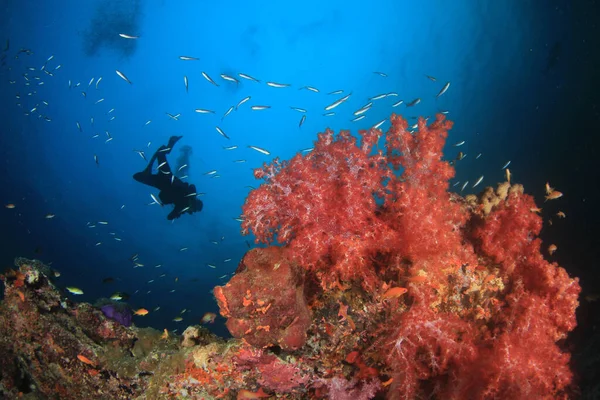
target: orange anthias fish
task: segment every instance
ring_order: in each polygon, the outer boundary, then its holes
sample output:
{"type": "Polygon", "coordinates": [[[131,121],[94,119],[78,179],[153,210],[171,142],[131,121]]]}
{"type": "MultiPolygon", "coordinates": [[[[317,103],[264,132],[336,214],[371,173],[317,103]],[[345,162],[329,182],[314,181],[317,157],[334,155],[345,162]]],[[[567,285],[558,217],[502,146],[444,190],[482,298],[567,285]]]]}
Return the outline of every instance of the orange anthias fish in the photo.
{"type": "Polygon", "coordinates": [[[256,392],[252,392],[248,390],[243,389],[238,392],[236,399],[239,400],[257,399],[270,397],[270,395],[264,392],[262,388],[259,388],[256,392]]]}
{"type": "Polygon", "coordinates": [[[147,315],[149,312],[148,310],[144,308],[140,308],[134,312],[134,315],[143,316],[147,315]]]}
{"type": "Polygon", "coordinates": [[[557,199],[563,196],[563,193],[558,191],[553,190],[552,192],[545,196],[545,200],[552,200],[557,199]]]}
{"type": "Polygon", "coordinates": [[[95,366],[95,363],[91,360],[85,356],[81,354],[77,355],[78,356],[76,357],[82,362],[89,365],[95,366]]]}
{"type": "Polygon", "coordinates": [[[386,291],[382,296],[384,300],[393,298],[397,298],[404,294],[408,291],[408,289],[400,287],[393,287],[386,291]]]}

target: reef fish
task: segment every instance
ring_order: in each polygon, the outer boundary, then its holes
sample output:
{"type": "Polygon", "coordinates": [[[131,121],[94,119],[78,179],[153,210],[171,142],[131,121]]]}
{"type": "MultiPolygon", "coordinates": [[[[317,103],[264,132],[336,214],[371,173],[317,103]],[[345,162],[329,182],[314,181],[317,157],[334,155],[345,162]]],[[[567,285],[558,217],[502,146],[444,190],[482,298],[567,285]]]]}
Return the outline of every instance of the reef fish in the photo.
{"type": "Polygon", "coordinates": [[[75,295],[81,295],[85,293],[79,288],[75,287],[66,287],[66,290],[75,295]]]}
{"type": "Polygon", "coordinates": [[[404,294],[408,291],[408,289],[401,287],[394,287],[389,289],[382,295],[382,299],[387,300],[385,299],[397,298],[404,294]]]}

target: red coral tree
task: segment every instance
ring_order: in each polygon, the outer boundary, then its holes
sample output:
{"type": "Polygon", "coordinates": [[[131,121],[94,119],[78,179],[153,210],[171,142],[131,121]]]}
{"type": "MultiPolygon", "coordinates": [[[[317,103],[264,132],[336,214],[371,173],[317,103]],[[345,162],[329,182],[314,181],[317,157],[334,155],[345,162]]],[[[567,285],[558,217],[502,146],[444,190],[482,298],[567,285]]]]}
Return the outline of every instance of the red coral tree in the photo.
{"type": "Polygon", "coordinates": [[[315,271],[324,287],[335,283],[338,278],[345,281],[362,279],[366,287],[371,286],[378,280],[370,267],[369,257],[379,251],[390,250],[397,236],[378,214],[377,196],[384,197],[384,179],[396,179],[387,166],[385,157],[381,153],[370,155],[381,131],[373,130],[360,132],[363,140],[359,148],[356,144],[356,139],[347,131],[342,131],[336,138],[331,130],[320,133],[312,151],[306,155],[298,154],[288,162],[278,160],[255,171],[255,177],[264,179],[266,183],[250,193],[243,207],[243,219],[242,228],[244,233],[252,232],[256,237],[257,242],[270,243],[276,241],[288,245],[289,254],[308,270],[315,271]]]}
{"type": "Polygon", "coordinates": [[[429,127],[424,119],[420,119],[418,136],[414,136],[407,128],[407,122],[399,116],[391,115],[392,127],[386,136],[386,155],[381,151],[374,153],[373,149],[381,134],[380,130],[359,131],[362,139],[359,147],[349,131],[342,131],[336,138],[331,129],[319,134],[313,150],[306,155],[298,154],[288,162],[277,159],[255,171],[255,177],[267,182],[250,193],[243,207],[243,233],[253,232],[258,242],[287,244],[291,256],[307,269],[315,271],[325,288],[339,279],[347,281],[360,279],[365,287],[372,288],[378,280],[371,267],[370,257],[378,253],[400,253],[415,260],[436,253],[455,258],[456,265],[472,260],[469,249],[463,250],[459,229],[468,217],[458,204],[449,201],[448,181],[454,174],[453,167],[441,160],[443,144],[452,125],[441,113],[429,127]],[[401,165],[405,172],[398,176],[401,165]]]}

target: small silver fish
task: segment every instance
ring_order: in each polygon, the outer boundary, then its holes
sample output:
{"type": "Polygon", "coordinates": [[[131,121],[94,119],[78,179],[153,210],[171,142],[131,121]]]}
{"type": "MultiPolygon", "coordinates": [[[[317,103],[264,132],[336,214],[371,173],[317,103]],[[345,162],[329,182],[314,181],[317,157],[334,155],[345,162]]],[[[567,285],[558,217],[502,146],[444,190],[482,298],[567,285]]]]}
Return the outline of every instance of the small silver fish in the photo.
{"type": "Polygon", "coordinates": [[[297,111],[297,112],[306,113],[307,111],[306,109],[295,107],[290,106],[291,109],[297,111]]]}
{"type": "Polygon", "coordinates": [[[352,93],[349,93],[349,94],[331,104],[325,107],[325,111],[329,111],[337,107],[344,102],[348,100],[352,93]]]}
{"type": "Polygon", "coordinates": [[[237,84],[239,84],[239,81],[235,78],[231,76],[224,74],[220,74],[221,78],[227,81],[234,82],[237,84]]]}
{"type": "Polygon", "coordinates": [[[242,73],[238,73],[238,75],[242,78],[252,81],[256,82],[260,82],[260,81],[253,77],[247,74],[242,73]]]}
{"type": "Polygon", "coordinates": [[[214,114],[215,112],[211,110],[206,109],[202,109],[198,108],[199,109],[195,109],[195,112],[203,114],[207,114],[211,113],[214,114]]]}
{"type": "Polygon", "coordinates": [[[189,56],[179,56],[179,59],[182,60],[186,61],[199,60],[198,58],[189,56]]]}
{"type": "Polygon", "coordinates": [[[249,145],[248,147],[251,149],[252,149],[266,155],[270,155],[270,152],[266,150],[259,147],[249,145]]]}
{"type": "Polygon", "coordinates": [[[150,194],[151,197],[154,202],[154,203],[158,204],[162,206],[163,205],[160,201],[154,194],[150,194]]]}
{"type": "Polygon", "coordinates": [[[419,98],[417,98],[415,99],[409,103],[406,104],[406,107],[412,107],[420,103],[421,101],[421,99],[419,98]]]}
{"type": "Polygon", "coordinates": [[[370,101],[382,99],[388,96],[386,95],[388,94],[380,94],[369,98],[370,101]]]}
{"type": "Polygon", "coordinates": [[[448,89],[450,85],[450,82],[447,82],[436,96],[436,98],[438,98],[445,93],[448,89]]]}
{"type": "Polygon", "coordinates": [[[368,111],[371,107],[372,103],[370,103],[358,110],[353,113],[356,116],[358,116],[368,111]]]}
{"type": "Polygon", "coordinates": [[[226,117],[234,110],[234,106],[231,106],[222,117],[221,120],[222,120],[226,117]]]}
{"type": "Polygon", "coordinates": [[[188,92],[188,80],[187,76],[184,75],[184,82],[186,93],[188,92]]]}
{"type": "Polygon", "coordinates": [[[273,82],[266,82],[267,85],[271,87],[278,88],[283,88],[291,86],[290,84],[281,83],[273,82]]]}
{"type": "Polygon", "coordinates": [[[144,151],[133,150],[144,160],[147,161],[147,159],[146,159],[144,151]]]}
{"type": "Polygon", "coordinates": [[[132,83],[121,71],[117,70],[116,71],[117,75],[127,82],[127,83],[132,84],[132,83]]]}
{"type": "Polygon", "coordinates": [[[377,129],[386,122],[387,119],[384,119],[374,125],[372,128],[373,129],[377,129]]]}
{"type": "Polygon", "coordinates": [[[500,169],[505,169],[510,165],[511,161],[510,160],[500,169]]]}
{"type": "Polygon", "coordinates": [[[314,87],[308,86],[304,86],[300,88],[299,89],[299,90],[304,89],[311,91],[315,93],[319,93],[320,92],[319,89],[318,89],[314,87]]]}
{"type": "Polygon", "coordinates": [[[306,119],[306,115],[302,115],[302,116],[299,123],[299,127],[301,127],[305,121],[306,119]]]}
{"type": "Polygon", "coordinates": [[[236,110],[243,104],[251,99],[251,96],[248,96],[246,97],[241,100],[240,101],[235,107],[236,110]]]}
{"type": "Polygon", "coordinates": [[[134,40],[139,38],[139,36],[136,36],[120,33],[119,32],[119,36],[123,38],[128,39],[134,40]]]}
{"type": "Polygon", "coordinates": [[[264,110],[272,108],[270,106],[262,105],[254,105],[256,106],[251,106],[251,110],[264,110]]]}
{"type": "Polygon", "coordinates": [[[206,73],[204,72],[201,72],[202,75],[207,81],[216,86],[220,86],[206,73]]]}
{"type": "Polygon", "coordinates": [[[477,186],[483,181],[484,177],[483,175],[479,177],[472,187],[473,188],[475,188],[477,186]]]}
{"type": "Polygon", "coordinates": [[[225,133],[222,129],[217,126],[215,128],[219,134],[223,136],[224,138],[229,139],[230,139],[225,133]]]}

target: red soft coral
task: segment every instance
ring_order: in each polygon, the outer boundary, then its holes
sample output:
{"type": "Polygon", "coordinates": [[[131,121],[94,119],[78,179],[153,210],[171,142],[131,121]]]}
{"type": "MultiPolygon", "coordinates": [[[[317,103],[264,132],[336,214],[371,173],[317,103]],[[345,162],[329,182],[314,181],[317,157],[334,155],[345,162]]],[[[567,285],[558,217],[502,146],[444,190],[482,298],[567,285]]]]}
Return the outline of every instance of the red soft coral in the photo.
{"type": "Polygon", "coordinates": [[[320,134],[313,151],[305,155],[298,154],[289,162],[276,161],[254,172],[255,176],[266,180],[266,184],[251,192],[243,208],[244,220],[242,227],[244,233],[254,233],[258,242],[272,243],[275,239],[280,243],[289,244],[288,252],[307,269],[328,273],[321,278],[325,287],[339,278],[343,280],[362,279],[367,287],[375,281],[374,275],[368,268],[368,257],[382,250],[389,249],[395,235],[378,215],[376,196],[383,196],[384,179],[393,177],[381,154],[369,155],[380,131],[374,130],[362,132],[363,140],[360,148],[356,144],[356,139],[347,131],[342,131],[336,138],[330,129],[320,134]]]}
{"type": "Polygon", "coordinates": [[[275,241],[286,244],[292,257],[306,268],[316,272],[325,287],[337,280],[361,280],[364,287],[372,289],[378,281],[371,267],[370,257],[382,253],[399,252],[412,259],[435,254],[443,254],[466,263],[473,260],[469,249],[463,250],[459,229],[466,222],[467,214],[459,205],[452,202],[447,191],[448,181],[454,174],[453,168],[442,160],[442,149],[451,125],[441,113],[429,127],[424,119],[419,120],[419,131],[415,135],[408,131],[406,121],[395,114],[391,118],[392,126],[386,136],[387,153],[379,152],[371,154],[381,132],[377,130],[361,131],[362,141],[358,146],[355,138],[347,131],[342,131],[336,138],[330,129],[320,134],[313,150],[306,155],[298,154],[288,162],[275,161],[255,171],[255,176],[267,182],[251,192],[243,208],[244,220],[242,227],[244,233],[254,233],[258,242],[271,243],[275,241]],[[405,170],[400,178],[396,172],[401,163],[405,170]]]}
{"type": "Polygon", "coordinates": [[[539,253],[540,241],[537,237],[542,229],[542,218],[533,211],[537,208],[532,197],[516,190],[509,193],[507,199],[494,208],[481,225],[474,230],[474,237],[480,241],[482,252],[492,258],[495,262],[503,264],[508,274],[512,273],[518,261],[523,255],[539,253]]]}

